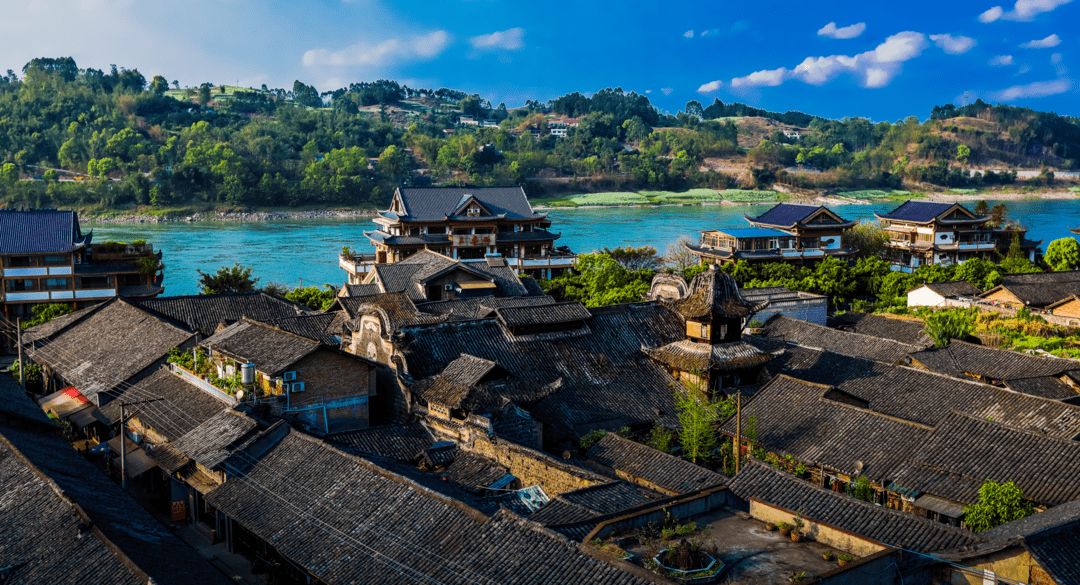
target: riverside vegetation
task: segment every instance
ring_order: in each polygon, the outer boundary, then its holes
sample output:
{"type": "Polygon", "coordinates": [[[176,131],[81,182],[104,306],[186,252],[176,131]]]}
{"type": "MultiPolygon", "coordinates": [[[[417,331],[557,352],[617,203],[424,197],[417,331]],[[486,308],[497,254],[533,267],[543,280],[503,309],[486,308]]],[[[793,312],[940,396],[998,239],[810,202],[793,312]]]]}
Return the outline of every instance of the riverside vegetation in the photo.
{"type": "Polygon", "coordinates": [[[1075,169],[1080,133],[1076,118],[981,102],[958,108],[950,104],[935,107],[926,123],[913,116],[895,123],[853,118],[830,120],[798,112],[775,113],[717,100],[706,107],[694,100],[674,115],[659,112],[645,96],[611,87],[586,96],[578,92],[511,110],[457,90],[412,88],[386,79],[321,92],[299,80],[289,89],[246,89],[206,83],[186,89],[158,74],[149,80],[136,69],[80,69],[71,57],[32,59],[21,72],[0,75],[0,201],[4,206],[71,207],[100,211],[121,209],[155,213],[189,213],[192,208],[385,207],[394,188],[419,172],[443,184],[524,184],[533,198],[586,191],[628,192],[654,202],[755,201],[777,196],[764,192],[776,184],[809,189],[842,189],[852,193],[888,193],[907,184],[968,188],[1014,182],[1014,172],[970,174],[969,167],[992,166],[1046,168],[1026,185],[1054,182],[1053,169],[1075,169]],[[747,120],[769,120],[809,129],[796,141],[777,129],[749,148],[738,144],[747,120]],[[498,127],[458,128],[461,115],[492,119],[498,127]],[[546,132],[558,119],[576,123],[562,139],[546,132]],[[721,190],[718,196],[695,192],[650,196],[650,192],[695,189],[721,190]],[[783,169],[799,163],[821,172],[789,173],[783,169]],[[733,165],[749,171],[736,175],[716,170],[733,165]]]}

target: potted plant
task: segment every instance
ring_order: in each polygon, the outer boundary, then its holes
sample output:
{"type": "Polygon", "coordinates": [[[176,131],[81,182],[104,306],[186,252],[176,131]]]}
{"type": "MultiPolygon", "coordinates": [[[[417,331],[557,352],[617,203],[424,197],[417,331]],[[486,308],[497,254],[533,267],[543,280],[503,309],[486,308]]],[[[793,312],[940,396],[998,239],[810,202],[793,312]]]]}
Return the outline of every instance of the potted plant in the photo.
{"type": "Polygon", "coordinates": [[[825,561],[833,561],[835,557],[835,554],[831,551],[825,551],[822,556],[825,561]]]}
{"type": "Polygon", "coordinates": [[[781,522],[777,524],[779,531],[782,535],[786,536],[790,534],[792,529],[791,525],[790,525],[785,522],[781,522]]]}
{"type": "Polygon", "coordinates": [[[793,520],[793,528],[791,532],[791,537],[794,542],[799,542],[803,535],[803,531],[805,523],[801,515],[802,509],[797,511],[797,513],[793,520]]]}
{"type": "Polygon", "coordinates": [[[809,575],[804,571],[795,572],[793,571],[789,576],[789,581],[792,583],[799,583],[809,579],[809,575]]]}
{"type": "Polygon", "coordinates": [[[797,529],[793,529],[790,534],[791,540],[794,542],[800,542],[803,536],[803,534],[797,529]]]}
{"type": "Polygon", "coordinates": [[[775,523],[771,522],[766,522],[765,527],[766,530],[772,532],[770,531],[775,531],[777,530],[777,526],[775,523]]]}
{"type": "Polygon", "coordinates": [[[838,561],[840,566],[844,566],[853,560],[853,556],[846,554],[840,554],[838,557],[838,561]]]}

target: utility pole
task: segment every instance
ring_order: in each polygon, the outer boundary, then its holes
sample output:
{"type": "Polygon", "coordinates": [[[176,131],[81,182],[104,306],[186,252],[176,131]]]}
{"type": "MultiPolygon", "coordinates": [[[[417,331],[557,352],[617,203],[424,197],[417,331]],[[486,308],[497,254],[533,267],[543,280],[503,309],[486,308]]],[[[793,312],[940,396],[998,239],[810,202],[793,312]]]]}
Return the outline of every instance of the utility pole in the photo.
{"type": "Polygon", "coordinates": [[[26,390],[25,373],[23,357],[23,352],[21,318],[17,318],[16,324],[17,332],[18,355],[19,369],[19,376],[20,384],[24,393],[26,390]]]}
{"type": "Polygon", "coordinates": [[[740,470],[741,450],[741,391],[737,390],[736,393],[736,422],[735,453],[735,473],[738,474],[740,470]]]}

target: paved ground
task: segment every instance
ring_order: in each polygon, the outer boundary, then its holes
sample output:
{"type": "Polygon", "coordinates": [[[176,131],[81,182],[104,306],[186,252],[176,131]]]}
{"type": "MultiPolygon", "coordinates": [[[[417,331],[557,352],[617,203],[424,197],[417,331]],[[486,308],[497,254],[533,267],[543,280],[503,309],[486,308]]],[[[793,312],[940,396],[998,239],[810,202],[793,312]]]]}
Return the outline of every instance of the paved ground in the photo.
{"type": "MultiPolygon", "coordinates": [[[[827,551],[839,554],[836,550],[817,542],[804,540],[799,543],[792,542],[790,537],[766,531],[762,522],[742,517],[734,510],[726,509],[716,511],[693,519],[700,528],[710,525],[709,538],[702,547],[708,549],[713,544],[727,568],[720,582],[742,585],[787,585],[792,572],[804,571],[809,575],[818,575],[838,566],[836,561],[823,561],[822,554],[827,551]]],[[[639,544],[628,549],[640,554],[645,548],[639,544]]]]}

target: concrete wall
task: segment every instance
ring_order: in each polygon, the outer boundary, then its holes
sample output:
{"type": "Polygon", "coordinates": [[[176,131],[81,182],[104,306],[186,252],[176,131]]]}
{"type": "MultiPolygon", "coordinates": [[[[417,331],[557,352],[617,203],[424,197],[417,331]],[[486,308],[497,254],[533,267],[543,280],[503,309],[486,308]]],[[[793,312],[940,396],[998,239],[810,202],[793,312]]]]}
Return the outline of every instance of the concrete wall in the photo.
{"type": "MultiPolygon", "coordinates": [[[[856,557],[866,557],[888,548],[874,541],[856,536],[843,530],[809,520],[804,518],[805,525],[803,531],[805,535],[812,539],[856,557]]],[[[786,510],[759,502],[755,500],[750,500],[750,513],[753,517],[763,521],[776,523],[783,522],[793,524],[795,514],[786,510]]]]}
{"type": "Polygon", "coordinates": [[[918,306],[925,306],[932,307],[943,306],[946,300],[944,297],[928,288],[924,286],[911,291],[907,295],[907,307],[918,306]]]}
{"type": "Polygon", "coordinates": [[[1064,318],[1070,318],[1074,319],[1073,324],[1080,327],[1080,301],[1074,299],[1053,309],[1053,315],[1064,318]]]}
{"type": "MultiPolygon", "coordinates": [[[[1005,578],[1024,583],[1034,583],[1031,578],[1036,571],[1041,572],[1043,576],[1049,579],[1026,550],[1018,546],[1014,546],[985,556],[965,559],[961,564],[974,569],[987,572],[985,577],[995,576],[1005,578]]],[[[984,585],[983,577],[967,574],[952,568],[950,575],[952,585],[984,585]]],[[[1042,583],[1054,583],[1051,579],[1042,583]]]]}
{"type": "Polygon", "coordinates": [[[936,565],[920,563],[920,559],[909,553],[905,553],[889,549],[835,569],[819,576],[821,585],[930,585],[941,582],[934,579],[936,565]],[[919,566],[911,567],[912,563],[919,563],[919,566]]]}
{"type": "Polygon", "coordinates": [[[521,479],[523,486],[539,485],[551,497],[566,492],[607,482],[609,479],[589,471],[564,462],[536,450],[504,440],[494,441],[488,438],[474,437],[470,444],[462,445],[468,450],[473,451],[497,462],[508,469],[511,474],[521,479]]]}
{"type": "Polygon", "coordinates": [[[585,539],[586,541],[596,538],[604,538],[613,533],[644,528],[650,524],[661,525],[670,517],[685,520],[710,512],[733,502],[735,498],[726,487],[718,487],[691,494],[676,496],[657,501],[654,506],[603,522],[585,539]]]}

